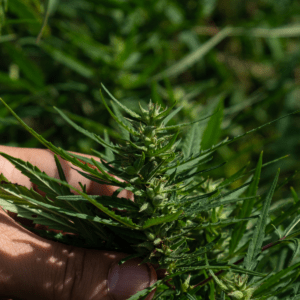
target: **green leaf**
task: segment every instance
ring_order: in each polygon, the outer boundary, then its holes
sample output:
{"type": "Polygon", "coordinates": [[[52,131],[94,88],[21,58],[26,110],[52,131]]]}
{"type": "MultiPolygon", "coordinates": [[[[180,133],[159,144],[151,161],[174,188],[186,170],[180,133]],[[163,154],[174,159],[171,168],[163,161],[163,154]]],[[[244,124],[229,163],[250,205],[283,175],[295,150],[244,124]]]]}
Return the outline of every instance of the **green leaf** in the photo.
{"type": "Polygon", "coordinates": [[[264,203],[261,214],[259,218],[251,240],[249,245],[247,254],[245,258],[244,265],[247,270],[251,270],[254,269],[257,263],[257,256],[261,253],[261,249],[263,242],[265,234],[265,230],[271,201],[276,187],[280,171],[280,169],[278,169],[277,173],[268,194],[264,202],[264,203]]]}
{"type": "Polygon", "coordinates": [[[140,136],[139,132],[138,132],[133,129],[129,127],[120,120],[119,119],[119,118],[115,116],[113,112],[111,111],[106,102],[102,94],[101,90],[100,89],[100,94],[103,102],[105,106],[109,112],[110,114],[117,123],[123,127],[129,132],[133,135],[136,136],[140,136]]]}
{"type": "Polygon", "coordinates": [[[270,291],[270,290],[272,287],[280,282],[284,276],[293,270],[300,267],[300,263],[298,263],[294,265],[284,269],[268,278],[267,280],[263,282],[261,286],[255,291],[253,296],[256,297],[257,297],[264,294],[266,291],[270,291]]]}
{"type": "Polygon", "coordinates": [[[185,159],[194,153],[198,153],[200,150],[200,146],[201,138],[202,134],[200,134],[200,127],[197,125],[199,124],[194,124],[186,134],[186,136],[182,145],[182,149],[185,159]]]}
{"type": "MultiPolygon", "coordinates": [[[[35,224],[39,224],[48,226],[53,229],[65,230],[63,231],[68,232],[78,233],[76,227],[69,221],[68,217],[65,216],[56,212],[48,212],[41,210],[39,206],[46,205],[46,199],[36,192],[32,190],[28,190],[26,187],[13,185],[14,184],[5,184],[0,186],[0,204],[3,208],[15,213],[17,213],[17,216],[32,220],[35,224]],[[29,198],[32,202],[27,202],[29,198]],[[39,217],[33,217],[33,215],[37,215],[39,217]],[[36,202],[39,205],[32,204],[36,202]]],[[[50,203],[50,200],[47,201],[50,203]]]]}
{"type": "MultiPolygon", "coordinates": [[[[244,234],[246,230],[247,222],[243,222],[242,224],[237,224],[234,228],[231,236],[232,236],[230,243],[229,252],[233,253],[244,234]]],[[[261,173],[263,152],[261,152],[253,178],[246,195],[247,197],[256,196],[261,173]]],[[[255,198],[251,199],[243,202],[242,208],[237,217],[241,219],[249,217],[251,215],[254,204],[254,202],[255,198]]]]}
{"type": "Polygon", "coordinates": [[[299,202],[300,200],[298,196],[293,187],[290,187],[293,198],[295,203],[299,202]]]}
{"type": "Polygon", "coordinates": [[[74,187],[70,185],[66,182],[59,180],[55,178],[52,178],[45,174],[40,174],[40,176],[61,184],[68,187],[72,189],[85,198],[91,203],[112,218],[129,227],[129,228],[138,229],[142,228],[138,225],[132,222],[132,220],[128,217],[122,217],[116,214],[112,211],[108,209],[100,203],[99,203],[94,199],[88,195],[82,192],[74,187]]]}
{"type": "Polygon", "coordinates": [[[207,149],[214,145],[218,140],[221,132],[221,125],[223,117],[223,100],[224,96],[222,94],[218,104],[215,109],[213,114],[210,118],[208,122],[204,131],[201,143],[201,149],[207,149]]]}
{"type": "Polygon", "coordinates": [[[294,214],[299,212],[300,206],[300,202],[296,202],[288,207],[286,204],[284,211],[279,216],[272,220],[270,224],[267,225],[266,230],[266,235],[274,230],[274,228],[273,226],[277,227],[283,222],[287,219],[294,215],[294,214]]]}
{"type": "MultiPolygon", "coordinates": [[[[92,198],[95,200],[105,206],[108,206],[122,210],[124,209],[137,212],[139,209],[138,205],[134,202],[128,199],[124,198],[120,198],[112,196],[108,196],[100,195],[102,196],[96,195],[90,195],[88,196],[92,198]]],[[[83,201],[88,202],[87,199],[80,195],[68,195],[64,196],[57,196],[56,199],[70,201],[83,201]]]]}
{"type": "Polygon", "coordinates": [[[0,155],[1,155],[9,161],[19,170],[26,176],[29,178],[32,183],[35,183],[40,190],[46,193],[47,196],[54,199],[57,195],[61,195],[70,194],[70,190],[65,187],[58,185],[60,184],[50,182],[40,177],[40,174],[45,174],[45,172],[41,172],[37,167],[32,165],[28,162],[25,162],[20,159],[16,158],[13,157],[5,153],[1,152],[0,151],[0,155]]]}
{"type": "Polygon", "coordinates": [[[157,281],[149,287],[148,287],[143,290],[138,292],[126,300],[145,300],[148,294],[161,284],[165,279],[163,280],[159,280],[157,281]]]}
{"type": "Polygon", "coordinates": [[[142,227],[143,230],[152,226],[167,222],[170,222],[177,219],[183,212],[182,210],[179,211],[175,213],[160,217],[152,218],[146,220],[142,227]]]}
{"type": "Polygon", "coordinates": [[[84,129],[79,126],[70,119],[60,110],[54,106],[53,108],[60,114],[63,119],[64,119],[73,127],[78,131],[90,138],[99,143],[103,146],[106,147],[108,147],[113,151],[119,154],[119,147],[114,146],[113,144],[107,143],[99,136],[84,129]]]}
{"type": "Polygon", "coordinates": [[[37,201],[29,197],[22,195],[22,199],[23,198],[32,203],[34,203],[41,208],[46,211],[53,212],[51,213],[59,212],[57,213],[62,213],[62,217],[64,215],[74,216],[72,217],[88,220],[95,222],[101,223],[107,225],[116,226],[120,226],[120,223],[108,219],[104,219],[97,216],[93,216],[89,215],[79,212],[73,211],[48,204],[37,201]]]}
{"type": "MultiPolygon", "coordinates": [[[[113,101],[126,111],[128,114],[134,118],[139,119],[137,120],[142,120],[141,116],[138,114],[129,109],[118,101],[106,88],[101,82],[102,89],[103,88],[113,101]]],[[[100,92],[103,100],[103,97],[101,91],[100,92]]]]}
{"type": "MultiPolygon", "coordinates": [[[[99,172],[98,169],[89,167],[88,165],[81,162],[73,157],[71,156],[80,157],[80,160],[87,161],[91,164],[93,165],[93,164],[92,160],[87,160],[87,158],[85,157],[80,156],[73,153],[70,153],[60,148],[55,147],[54,145],[46,140],[40,135],[36,133],[33,129],[26,125],[16,114],[4,101],[4,100],[0,98],[0,99],[3,103],[8,109],[15,117],[27,131],[28,131],[38,140],[49,149],[59,156],[75,165],[99,178],[101,178],[105,180],[107,177],[99,172]]],[[[111,179],[120,186],[126,187],[127,185],[126,183],[122,182],[120,182],[116,179],[111,179]]]]}
{"type": "Polygon", "coordinates": [[[76,58],[69,55],[69,53],[64,52],[44,42],[43,42],[41,43],[40,44],[41,48],[45,50],[54,60],[64,65],[77,73],[82,76],[86,78],[92,78],[94,75],[94,70],[89,67],[81,62],[76,58]]]}
{"type": "MultiPolygon", "coordinates": [[[[124,118],[119,110],[119,109],[114,102],[111,102],[111,105],[116,116],[119,119],[130,128],[133,129],[132,125],[124,118]]],[[[130,133],[125,129],[117,123],[118,127],[120,130],[120,135],[124,138],[121,140],[125,140],[130,141],[130,133]]]]}
{"type": "Polygon", "coordinates": [[[46,26],[47,25],[50,12],[54,10],[53,9],[56,5],[57,1],[53,0],[47,0],[46,3],[46,9],[44,15],[43,23],[40,31],[37,37],[36,42],[38,44],[41,38],[43,31],[46,26]]]}
{"type": "Polygon", "coordinates": [[[182,123],[184,124],[170,126],[157,128],[156,129],[157,132],[161,131],[172,130],[177,130],[183,127],[189,126],[193,124],[198,122],[203,121],[208,118],[212,116],[213,115],[208,115],[210,116],[207,116],[198,120],[188,123],[182,123]]]}
{"type": "MultiPolygon", "coordinates": [[[[164,124],[165,125],[180,111],[183,107],[184,106],[180,106],[177,108],[172,112],[165,117],[162,121],[164,124]]],[[[169,111],[176,105],[178,101],[176,100],[172,106],[166,111],[169,111]]],[[[163,111],[162,113],[161,113],[155,118],[159,119],[157,120],[162,119],[158,116],[163,116],[165,115],[163,111]]]]}
{"type": "Polygon", "coordinates": [[[164,153],[171,148],[174,144],[179,133],[179,131],[177,131],[176,134],[174,134],[171,140],[166,145],[159,149],[153,152],[151,152],[152,157],[153,156],[156,156],[161,153],[164,153]]]}
{"type": "Polygon", "coordinates": [[[300,223],[300,215],[298,215],[292,222],[285,230],[284,232],[284,236],[288,236],[290,233],[294,228],[296,226],[300,223]]]}
{"type": "Polygon", "coordinates": [[[176,184],[186,180],[195,176],[196,174],[208,172],[212,170],[217,169],[227,163],[225,162],[222,163],[216,166],[209,168],[194,172],[195,173],[189,174],[187,174],[191,171],[190,169],[186,171],[181,172],[176,176],[174,181],[172,181],[172,184],[176,184]]]}
{"type": "Polygon", "coordinates": [[[12,62],[16,64],[17,64],[21,71],[21,78],[24,76],[27,80],[31,82],[36,88],[40,88],[44,87],[44,74],[35,62],[28,58],[25,53],[24,49],[18,47],[14,47],[11,43],[6,43],[2,46],[5,47],[7,52],[11,58],[12,62]]]}
{"type": "Polygon", "coordinates": [[[170,77],[179,75],[180,74],[187,70],[194,64],[199,61],[199,60],[219,43],[224,39],[232,32],[231,28],[227,27],[222,30],[204,44],[199,47],[199,48],[187,55],[182,59],[174,64],[170,67],[156,75],[152,78],[152,80],[157,81],[162,79],[166,77],[170,78],[170,77]]]}

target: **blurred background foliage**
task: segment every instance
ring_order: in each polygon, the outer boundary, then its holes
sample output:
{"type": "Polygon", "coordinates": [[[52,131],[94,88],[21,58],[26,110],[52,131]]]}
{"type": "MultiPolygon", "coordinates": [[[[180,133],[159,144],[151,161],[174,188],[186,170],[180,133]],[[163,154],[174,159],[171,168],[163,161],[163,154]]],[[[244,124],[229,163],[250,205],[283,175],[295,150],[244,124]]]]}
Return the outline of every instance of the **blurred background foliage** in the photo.
{"type": "MultiPolygon", "coordinates": [[[[138,111],[138,100],[145,107],[150,99],[169,107],[176,99],[183,108],[167,125],[189,122],[214,111],[216,107],[223,109],[221,130],[214,132],[216,143],[226,137],[233,137],[300,108],[300,40],[300,2],[291,0],[250,0],[246,1],[234,0],[144,0],[63,0],[0,0],[0,20],[2,25],[0,40],[0,95],[28,125],[55,145],[67,150],[90,153],[90,148],[102,151],[102,147],[73,129],[54,111],[53,106],[60,108],[73,120],[83,127],[102,136],[105,128],[114,143],[121,132],[102,104],[99,93],[100,83],[104,84],[116,98],[134,111],[138,111]]],[[[276,168],[281,167],[281,183],[286,178],[293,177],[289,183],[280,189],[277,199],[291,198],[290,185],[300,194],[299,177],[293,175],[300,165],[300,114],[294,114],[228,146],[220,148],[215,155],[214,164],[224,161],[229,162],[212,174],[212,178],[229,177],[249,162],[249,170],[256,165],[260,152],[264,149],[264,163],[289,154],[289,157],[264,169],[262,173],[261,189],[273,178],[276,168]]],[[[1,144],[22,147],[44,147],[25,131],[5,107],[0,106],[0,124],[1,144]]]]}

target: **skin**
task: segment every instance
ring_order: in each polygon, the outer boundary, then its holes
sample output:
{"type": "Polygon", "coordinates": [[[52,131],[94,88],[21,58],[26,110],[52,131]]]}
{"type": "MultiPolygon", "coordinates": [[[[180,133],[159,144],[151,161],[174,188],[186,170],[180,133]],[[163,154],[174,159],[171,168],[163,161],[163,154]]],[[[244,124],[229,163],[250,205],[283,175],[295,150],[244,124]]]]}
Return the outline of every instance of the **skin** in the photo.
{"type": "MultiPolygon", "coordinates": [[[[66,245],[56,242],[47,240],[27,230],[18,223],[25,224],[28,220],[16,217],[16,214],[0,209],[0,299],[27,300],[41,300],[124,300],[139,291],[153,284],[157,279],[157,275],[152,265],[148,264],[138,265],[142,260],[137,258],[129,260],[121,266],[116,266],[120,259],[129,255],[125,253],[87,249],[66,245]]],[[[5,146],[0,146],[0,151],[29,162],[51,177],[59,178],[53,154],[49,149],[20,148],[5,146]]],[[[118,187],[103,185],[90,181],[70,167],[81,170],[58,156],[68,183],[80,190],[79,182],[86,185],[87,193],[91,195],[111,195],[118,187]]],[[[44,195],[33,183],[6,159],[0,155],[0,172],[11,182],[31,188],[44,195]]],[[[133,200],[133,193],[123,190],[118,196],[133,200]]],[[[73,152],[80,155],[100,161],[100,159],[94,156],[73,152]]],[[[154,290],[145,300],[151,300],[155,292],[154,290]]]]}

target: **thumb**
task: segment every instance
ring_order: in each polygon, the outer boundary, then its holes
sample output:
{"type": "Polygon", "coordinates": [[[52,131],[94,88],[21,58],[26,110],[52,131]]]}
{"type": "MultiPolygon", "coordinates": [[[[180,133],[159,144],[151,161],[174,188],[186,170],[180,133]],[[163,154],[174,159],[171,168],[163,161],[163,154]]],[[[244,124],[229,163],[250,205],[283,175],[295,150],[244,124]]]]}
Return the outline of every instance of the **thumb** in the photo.
{"type": "MultiPolygon", "coordinates": [[[[137,258],[126,261],[123,265],[118,266],[118,262],[129,254],[110,251],[103,251],[81,248],[47,240],[34,234],[17,223],[0,208],[0,263],[1,267],[0,282],[0,297],[8,297],[20,299],[71,300],[124,300],[156,282],[157,278],[154,268],[149,264],[138,265],[142,260],[137,258]]],[[[155,294],[154,290],[146,299],[151,300],[155,294]]]]}

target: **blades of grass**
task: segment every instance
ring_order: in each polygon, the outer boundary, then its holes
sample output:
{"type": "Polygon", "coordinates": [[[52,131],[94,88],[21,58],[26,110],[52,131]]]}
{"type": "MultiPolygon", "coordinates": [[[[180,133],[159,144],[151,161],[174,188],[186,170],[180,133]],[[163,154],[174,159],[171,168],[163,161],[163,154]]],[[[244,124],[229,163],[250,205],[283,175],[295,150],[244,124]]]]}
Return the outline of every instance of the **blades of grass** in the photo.
{"type": "Polygon", "coordinates": [[[204,44],[202,45],[196,50],[189,54],[179,61],[175,63],[175,64],[151,78],[151,80],[156,81],[160,80],[166,77],[170,78],[171,77],[176,76],[187,70],[194,64],[203,58],[205,54],[206,54],[212,49],[219,43],[228,36],[229,36],[232,31],[232,29],[228,27],[220,31],[219,33],[204,44]]]}
{"type": "Polygon", "coordinates": [[[260,253],[264,238],[267,219],[271,201],[272,198],[275,190],[279,175],[280,169],[278,169],[277,173],[268,194],[265,200],[260,217],[259,218],[251,240],[248,249],[244,262],[244,265],[247,270],[253,270],[257,264],[257,257],[260,253]]]}
{"type": "Polygon", "coordinates": [[[36,64],[26,56],[26,52],[23,50],[13,46],[11,43],[6,43],[2,45],[6,50],[12,61],[16,64],[17,64],[21,71],[23,75],[20,77],[24,77],[23,76],[37,88],[39,89],[44,87],[44,75],[42,71],[38,65],[36,64]]]}
{"type": "Polygon", "coordinates": [[[43,31],[46,26],[48,22],[48,19],[51,11],[52,13],[54,6],[56,6],[57,1],[55,0],[47,0],[45,5],[46,7],[45,13],[44,14],[43,23],[39,33],[36,40],[36,44],[38,44],[42,36],[43,31]]]}
{"type": "Polygon", "coordinates": [[[295,191],[293,187],[290,187],[293,198],[295,203],[299,202],[300,200],[300,199],[295,191]]]}
{"type": "MultiPolygon", "coordinates": [[[[232,254],[238,245],[238,244],[242,238],[246,230],[247,222],[243,222],[242,224],[238,224],[235,226],[231,235],[232,237],[230,243],[229,249],[229,253],[232,254]]],[[[256,196],[257,194],[258,185],[260,178],[261,171],[262,165],[262,160],[263,152],[261,152],[253,178],[248,190],[247,191],[246,197],[256,196]]],[[[243,202],[241,210],[238,215],[237,217],[240,218],[245,218],[250,216],[251,215],[254,204],[254,200],[255,198],[243,202]]]]}
{"type": "Polygon", "coordinates": [[[215,108],[213,114],[210,118],[205,128],[201,142],[201,149],[207,149],[211,147],[218,141],[221,131],[221,125],[223,118],[223,111],[224,107],[223,103],[224,99],[224,95],[223,94],[219,96],[221,98],[218,102],[218,104],[215,108]]]}
{"type": "Polygon", "coordinates": [[[92,78],[94,75],[94,70],[89,67],[85,65],[74,57],[70,56],[69,54],[62,51],[54,47],[49,44],[44,43],[46,42],[41,42],[40,45],[43,50],[47,53],[56,61],[64,65],[77,73],[82,76],[86,78],[92,78]]]}

